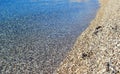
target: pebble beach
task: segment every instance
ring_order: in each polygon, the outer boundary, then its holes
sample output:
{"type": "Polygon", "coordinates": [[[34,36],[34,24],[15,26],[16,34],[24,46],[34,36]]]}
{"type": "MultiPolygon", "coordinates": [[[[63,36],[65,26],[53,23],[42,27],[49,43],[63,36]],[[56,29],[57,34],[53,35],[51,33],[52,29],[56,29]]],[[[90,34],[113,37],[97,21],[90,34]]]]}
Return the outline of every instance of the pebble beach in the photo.
{"type": "Polygon", "coordinates": [[[57,70],[56,69],[57,74],[120,74],[120,0],[99,0],[101,6],[97,14],[95,19],[93,20],[89,26],[78,38],[72,49],[68,54],[66,58],[61,63],[57,70]]]}
{"type": "Polygon", "coordinates": [[[73,46],[76,39],[88,26],[90,22],[94,18],[97,11],[99,7],[99,3],[98,0],[0,0],[0,74],[53,74],[56,69],[66,56],[66,53],[70,51],[73,46]]]}

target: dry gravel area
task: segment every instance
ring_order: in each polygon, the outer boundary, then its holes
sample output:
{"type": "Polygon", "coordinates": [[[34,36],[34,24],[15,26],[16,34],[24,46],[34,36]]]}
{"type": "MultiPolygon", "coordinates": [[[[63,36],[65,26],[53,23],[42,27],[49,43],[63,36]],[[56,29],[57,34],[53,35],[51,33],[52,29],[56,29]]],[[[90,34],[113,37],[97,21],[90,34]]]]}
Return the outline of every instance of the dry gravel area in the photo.
{"type": "Polygon", "coordinates": [[[68,55],[60,65],[56,72],[58,73],[56,74],[120,74],[120,0],[100,0],[101,6],[101,7],[98,12],[95,19],[91,22],[91,24],[78,38],[73,48],[68,54],[68,55]]]}

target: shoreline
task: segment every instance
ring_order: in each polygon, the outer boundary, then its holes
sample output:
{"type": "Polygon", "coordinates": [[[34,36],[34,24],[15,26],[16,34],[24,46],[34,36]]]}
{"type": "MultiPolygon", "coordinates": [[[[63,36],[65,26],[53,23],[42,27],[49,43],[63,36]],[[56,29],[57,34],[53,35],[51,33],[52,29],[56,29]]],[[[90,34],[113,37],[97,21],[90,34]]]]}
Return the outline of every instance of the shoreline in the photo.
{"type": "Polygon", "coordinates": [[[115,74],[120,74],[120,54],[119,56],[120,50],[120,22],[120,0],[114,0],[116,1],[108,0],[99,0],[100,4],[101,5],[99,10],[98,11],[96,16],[88,27],[77,39],[77,40],[74,45],[72,50],[69,52],[67,56],[60,65],[58,69],[56,70],[57,74],[115,74]]]}
{"type": "Polygon", "coordinates": [[[27,1],[22,0],[22,2],[18,1],[14,1],[0,2],[3,3],[0,7],[4,11],[0,12],[1,16],[3,17],[0,17],[2,20],[0,23],[0,43],[0,70],[0,74],[20,74],[18,73],[25,74],[53,74],[53,73],[65,57],[68,52],[70,51],[73,46],[76,39],[79,35],[89,24],[88,24],[95,16],[99,6],[99,4],[97,0],[93,0],[85,1],[87,0],[82,0],[82,2],[71,2],[68,0],[61,0],[57,1],[53,0],[49,1],[37,1],[34,3],[27,1]],[[23,7],[22,4],[23,3],[24,3],[23,7]],[[16,11],[18,12],[20,13],[16,13],[16,11]],[[18,6],[18,8],[15,7],[18,6]]]}

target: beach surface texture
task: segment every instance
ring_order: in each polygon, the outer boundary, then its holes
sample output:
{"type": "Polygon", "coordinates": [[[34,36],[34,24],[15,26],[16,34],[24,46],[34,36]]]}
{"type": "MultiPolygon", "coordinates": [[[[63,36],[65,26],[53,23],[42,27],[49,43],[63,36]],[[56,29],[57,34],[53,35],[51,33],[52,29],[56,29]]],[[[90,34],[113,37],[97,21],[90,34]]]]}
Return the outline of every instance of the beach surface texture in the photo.
{"type": "Polygon", "coordinates": [[[60,65],[58,69],[56,70],[57,74],[120,74],[120,0],[99,0],[101,6],[97,14],[95,19],[93,20],[89,26],[78,38],[75,44],[72,49],[68,54],[67,56],[60,65]]]}

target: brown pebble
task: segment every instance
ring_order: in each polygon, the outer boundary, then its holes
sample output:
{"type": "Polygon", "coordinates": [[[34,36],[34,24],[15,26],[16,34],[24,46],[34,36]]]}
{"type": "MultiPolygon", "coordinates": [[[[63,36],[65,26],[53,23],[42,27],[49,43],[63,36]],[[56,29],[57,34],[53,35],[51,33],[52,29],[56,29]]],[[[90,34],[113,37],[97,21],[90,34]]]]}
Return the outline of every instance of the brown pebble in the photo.
{"type": "Polygon", "coordinates": [[[106,62],[106,70],[107,72],[111,70],[110,69],[109,70],[110,66],[109,62],[106,62]]]}
{"type": "Polygon", "coordinates": [[[97,28],[96,26],[96,30],[100,29],[101,27],[102,29],[102,26],[98,26],[97,28]]]}
{"type": "Polygon", "coordinates": [[[82,53],[82,57],[84,60],[86,56],[87,58],[87,54],[86,53],[82,53]]]}
{"type": "Polygon", "coordinates": [[[97,34],[100,30],[102,27],[103,26],[100,26],[96,27],[96,28],[94,32],[95,35],[97,35],[97,34]]]}

